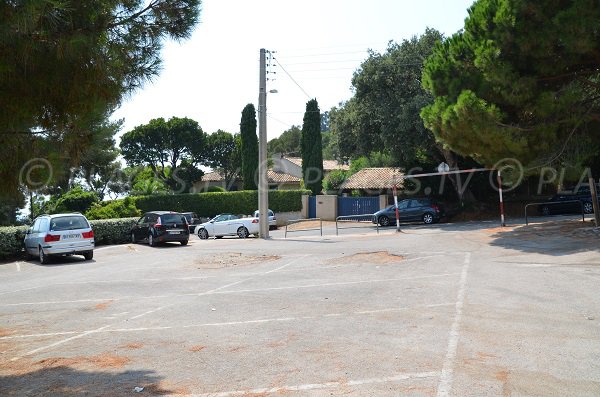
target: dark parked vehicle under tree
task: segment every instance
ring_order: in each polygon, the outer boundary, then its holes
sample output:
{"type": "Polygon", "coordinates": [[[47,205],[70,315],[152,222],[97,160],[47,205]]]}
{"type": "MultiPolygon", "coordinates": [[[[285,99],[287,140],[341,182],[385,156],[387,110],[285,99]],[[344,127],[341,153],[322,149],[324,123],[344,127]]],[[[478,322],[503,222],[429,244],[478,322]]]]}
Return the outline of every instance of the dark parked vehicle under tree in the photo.
{"type": "MultiPolygon", "coordinates": [[[[581,213],[582,207],[585,214],[591,214],[594,212],[590,187],[585,185],[575,190],[566,192],[562,192],[553,196],[549,199],[547,204],[541,204],[538,208],[538,212],[542,215],[551,215],[562,214],[581,213]]],[[[600,186],[598,186],[596,190],[600,191],[600,186]]]]}
{"type": "MultiPolygon", "coordinates": [[[[438,223],[445,214],[443,207],[433,199],[429,198],[412,198],[403,200],[398,203],[399,217],[401,222],[421,221],[426,224],[438,223]]],[[[392,205],[375,213],[372,220],[373,223],[378,223],[382,226],[388,226],[396,223],[396,216],[395,205],[392,205]]]]}
{"type": "Polygon", "coordinates": [[[144,214],[133,227],[131,231],[131,242],[135,243],[139,241],[147,241],[150,246],[155,246],[160,243],[171,242],[180,242],[181,245],[186,245],[189,240],[189,227],[185,216],[180,213],[164,211],[153,211],[144,214]]]}

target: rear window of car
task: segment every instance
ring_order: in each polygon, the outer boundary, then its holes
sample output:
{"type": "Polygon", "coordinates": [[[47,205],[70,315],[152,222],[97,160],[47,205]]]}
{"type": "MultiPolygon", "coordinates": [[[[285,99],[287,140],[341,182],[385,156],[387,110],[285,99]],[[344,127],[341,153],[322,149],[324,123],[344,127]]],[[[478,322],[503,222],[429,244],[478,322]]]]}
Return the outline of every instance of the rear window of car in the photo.
{"type": "Polygon", "coordinates": [[[185,220],[184,216],[183,216],[179,214],[165,214],[160,216],[162,223],[183,223],[185,220]]]}
{"type": "Polygon", "coordinates": [[[90,227],[87,221],[84,217],[80,216],[66,216],[60,217],[52,218],[50,222],[50,231],[76,230],[77,229],[86,229],[90,227]]]}

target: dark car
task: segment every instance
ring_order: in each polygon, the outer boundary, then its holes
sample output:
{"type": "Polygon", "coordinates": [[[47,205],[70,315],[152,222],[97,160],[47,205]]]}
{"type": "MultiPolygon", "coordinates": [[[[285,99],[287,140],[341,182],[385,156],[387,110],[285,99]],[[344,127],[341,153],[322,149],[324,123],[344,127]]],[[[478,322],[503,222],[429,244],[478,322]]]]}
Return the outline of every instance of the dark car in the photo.
{"type": "Polygon", "coordinates": [[[182,212],[184,213],[180,213],[185,217],[188,224],[188,228],[190,233],[193,234],[194,232],[195,226],[201,223],[199,218],[197,214],[193,212],[182,212]]]}
{"type": "Polygon", "coordinates": [[[147,241],[150,246],[155,246],[160,243],[169,242],[180,242],[182,246],[187,244],[189,240],[189,227],[185,216],[180,213],[164,211],[152,211],[144,214],[137,222],[131,230],[131,240],[133,244],[139,241],[147,241]]]}
{"type": "MultiPolygon", "coordinates": [[[[421,221],[427,224],[438,222],[445,215],[443,207],[433,199],[429,198],[412,198],[403,200],[398,203],[399,216],[400,222],[421,221]]],[[[395,223],[396,217],[395,205],[392,205],[377,212],[373,216],[372,223],[378,223],[382,226],[388,226],[395,223]]]]}
{"type": "Polygon", "coordinates": [[[538,206],[538,212],[542,215],[566,214],[575,213],[581,213],[583,207],[584,213],[589,214],[593,213],[593,206],[590,188],[589,186],[582,186],[578,189],[572,190],[573,191],[562,192],[551,197],[547,203],[538,206]]]}

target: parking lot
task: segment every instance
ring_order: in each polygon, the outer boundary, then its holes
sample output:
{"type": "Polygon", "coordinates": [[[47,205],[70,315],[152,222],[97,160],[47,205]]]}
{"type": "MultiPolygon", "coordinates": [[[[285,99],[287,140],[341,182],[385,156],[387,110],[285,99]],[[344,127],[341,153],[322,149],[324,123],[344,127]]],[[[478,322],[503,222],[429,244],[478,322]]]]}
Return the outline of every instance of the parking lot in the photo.
{"type": "Polygon", "coordinates": [[[346,230],[337,237],[329,228],[322,238],[316,231],[294,233],[283,239],[284,230],[272,231],[270,240],[228,238],[203,240],[193,237],[188,246],[171,245],[154,248],[141,244],[100,247],[90,263],[78,257],[59,259],[46,266],[24,261],[0,264],[0,396],[122,396],[143,395],[220,396],[600,396],[600,267],[599,238],[588,225],[572,222],[502,229],[492,222],[473,223],[404,226],[400,234],[391,229],[346,230]]]}

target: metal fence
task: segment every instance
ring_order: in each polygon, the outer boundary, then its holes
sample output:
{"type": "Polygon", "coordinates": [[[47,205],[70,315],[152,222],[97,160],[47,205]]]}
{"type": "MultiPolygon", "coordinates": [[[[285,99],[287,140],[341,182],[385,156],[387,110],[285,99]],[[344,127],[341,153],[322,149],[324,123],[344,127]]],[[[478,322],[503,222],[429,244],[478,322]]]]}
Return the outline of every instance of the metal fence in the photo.
{"type": "MultiPolygon", "coordinates": [[[[581,209],[582,221],[585,221],[585,213],[583,203],[581,200],[568,200],[568,201],[546,202],[529,203],[525,205],[525,221],[527,226],[528,224],[528,208],[531,206],[537,206],[554,205],[572,203],[579,203],[581,209]]],[[[543,215],[546,216],[550,216],[550,214],[548,215],[543,215]]]]}
{"type": "Polygon", "coordinates": [[[287,237],[288,232],[293,233],[291,232],[296,232],[313,231],[318,230],[320,231],[320,235],[323,236],[322,226],[322,222],[321,218],[307,218],[305,219],[288,220],[286,224],[286,225],[284,238],[288,238],[287,237]],[[288,230],[288,226],[299,223],[305,222],[309,222],[310,221],[319,221],[319,227],[317,228],[310,228],[294,230],[288,230]]]}
{"type": "MultiPolygon", "coordinates": [[[[350,215],[340,216],[336,217],[336,237],[338,234],[340,229],[362,228],[366,228],[363,226],[354,226],[340,227],[340,223],[354,223],[352,224],[361,223],[367,223],[372,224],[372,221],[374,214],[362,214],[358,215],[350,215]]],[[[379,233],[379,224],[375,223],[377,233],[379,233]]]]}

